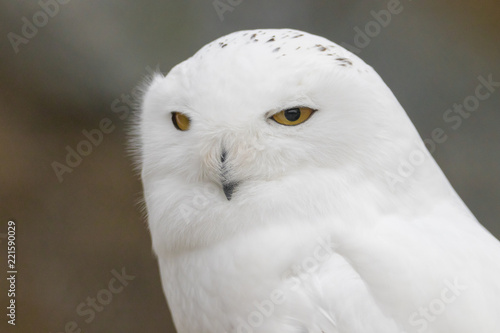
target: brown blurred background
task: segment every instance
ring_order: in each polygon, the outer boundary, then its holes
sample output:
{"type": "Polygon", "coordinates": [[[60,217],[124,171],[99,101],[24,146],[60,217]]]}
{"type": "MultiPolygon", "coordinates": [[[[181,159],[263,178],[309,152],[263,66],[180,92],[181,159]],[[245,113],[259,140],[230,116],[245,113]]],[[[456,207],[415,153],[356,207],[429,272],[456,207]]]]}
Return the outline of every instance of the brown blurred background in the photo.
{"type": "MultiPolygon", "coordinates": [[[[102,1],[60,0],[55,11],[54,0],[44,0],[53,16],[37,14],[42,8],[38,1],[16,1],[0,0],[0,239],[1,243],[0,276],[1,332],[66,332],[78,331],[69,323],[73,321],[84,332],[174,332],[167,306],[162,293],[156,262],[152,253],[148,230],[137,203],[140,197],[141,185],[126,151],[127,120],[111,109],[127,110],[125,100],[153,67],[165,72],[215,38],[237,30],[256,28],[296,28],[355,46],[355,27],[363,28],[374,19],[371,12],[386,9],[390,1],[352,1],[244,0],[219,16],[211,0],[201,1],[102,1]],[[69,173],[64,173],[60,183],[51,165],[54,161],[65,163],[67,145],[74,149],[85,137],[81,131],[96,129],[105,117],[116,127],[69,173]],[[17,326],[6,325],[6,233],[8,219],[17,221],[17,326]],[[113,269],[120,272],[124,266],[126,274],[136,276],[90,320],[91,315],[78,315],[77,307],[89,297],[107,299],[113,269]],[[9,38],[13,33],[23,38],[23,25],[35,19],[40,26],[35,34],[18,45],[17,54],[9,38]]],[[[481,222],[496,236],[500,237],[500,88],[479,105],[478,109],[455,130],[441,119],[445,111],[474,93],[480,75],[500,82],[500,2],[493,0],[466,1],[462,0],[401,0],[402,9],[358,54],[378,71],[406,109],[423,138],[427,138],[435,127],[443,128],[449,139],[437,147],[434,156],[458,192],[481,222]]]]}

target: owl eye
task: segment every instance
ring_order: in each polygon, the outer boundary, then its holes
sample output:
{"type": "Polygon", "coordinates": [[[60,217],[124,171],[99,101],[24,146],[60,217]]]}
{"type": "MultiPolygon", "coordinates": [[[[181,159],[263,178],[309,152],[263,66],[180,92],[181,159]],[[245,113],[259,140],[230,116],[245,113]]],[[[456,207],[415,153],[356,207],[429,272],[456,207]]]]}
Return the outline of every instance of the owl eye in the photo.
{"type": "Polygon", "coordinates": [[[307,107],[295,107],[297,108],[292,108],[285,110],[280,111],[272,116],[272,119],[276,121],[277,123],[288,126],[294,126],[302,123],[309,119],[309,118],[315,110],[307,107]]]}
{"type": "Polygon", "coordinates": [[[185,115],[179,112],[172,112],[172,121],[175,128],[181,131],[186,131],[189,129],[190,125],[190,119],[185,115]]]}

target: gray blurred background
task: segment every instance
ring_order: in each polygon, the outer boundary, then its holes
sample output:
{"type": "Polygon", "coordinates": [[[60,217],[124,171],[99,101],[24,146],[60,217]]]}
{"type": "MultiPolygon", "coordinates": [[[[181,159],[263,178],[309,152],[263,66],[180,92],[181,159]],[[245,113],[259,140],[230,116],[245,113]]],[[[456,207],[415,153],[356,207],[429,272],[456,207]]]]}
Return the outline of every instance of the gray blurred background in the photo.
{"type": "MultiPolygon", "coordinates": [[[[389,1],[307,1],[231,0],[230,8],[219,16],[212,0],[200,1],[97,1],[66,0],[48,7],[53,17],[38,13],[43,9],[37,1],[0,1],[0,244],[2,256],[0,261],[1,309],[7,306],[5,274],[7,220],[17,221],[17,326],[8,326],[2,309],[0,332],[131,332],[175,332],[162,291],[146,223],[137,204],[142,189],[126,151],[128,117],[111,109],[128,110],[126,101],[151,68],[165,72],[215,38],[237,30],[256,28],[296,28],[355,46],[356,27],[362,30],[375,19],[371,12],[387,9],[389,1]],[[81,131],[96,129],[104,118],[110,119],[114,128],[93,151],[59,181],[51,165],[54,161],[65,163],[67,146],[74,148],[85,138],[81,131]],[[92,317],[78,314],[77,307],[89,297],[105,299],[114,270],[121,272],[123,266],[127,274],[136,277],[92,317]],[[24,33],[31,37],[23,40],[23,26],[34,21],[40,25],[35,32],[26,27],[24,33]],[[20,37],[11,42],[13,33],[20,37]]],[[[458,192],[479,220],[496,236],[500,237],[500,130],[500,88],[480,104],[477,110],[455,130],[443,120],[444,111],[474,94],[480,75],[500,82],[500,2],[493,0],[466,1],[462,0],[400,0],[401,13],[393,16],[387,26],[371,32],[370,43],[359,48],[359,56],[374,67],[393,91],[424,138],[429,138],[434,128],[443,128],[449,139],[436,147],[434,156],[458,192]]]]}

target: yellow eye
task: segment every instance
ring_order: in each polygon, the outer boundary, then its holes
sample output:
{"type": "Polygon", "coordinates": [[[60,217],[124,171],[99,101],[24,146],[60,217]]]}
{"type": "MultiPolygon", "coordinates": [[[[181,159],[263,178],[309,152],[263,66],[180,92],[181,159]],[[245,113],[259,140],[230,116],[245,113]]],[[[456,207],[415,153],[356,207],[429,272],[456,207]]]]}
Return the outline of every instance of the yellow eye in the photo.
{"type": "Polygon", "coordinates": [[[297,107],[281,111],[273,115],[272,119],[276,121],[277,123],[288,126],[294,126],[302,123],[309,119],[309,118],[315,110],[305,107],[297,107]]]}
{"type": "Polygon", "coordinates": [[[185,131],[189,129],[190,125],[190,119],[185,115],[179,112],[172,112],[172,121],[176,129],[180,130],[181,131],[185,131]]]}

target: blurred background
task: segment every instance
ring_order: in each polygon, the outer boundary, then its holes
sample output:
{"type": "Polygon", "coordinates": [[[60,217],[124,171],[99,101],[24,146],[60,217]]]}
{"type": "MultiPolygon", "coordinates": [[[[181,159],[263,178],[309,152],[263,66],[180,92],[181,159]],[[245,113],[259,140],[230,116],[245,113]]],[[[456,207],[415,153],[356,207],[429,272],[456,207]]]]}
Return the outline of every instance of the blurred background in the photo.
{"type": "Polygon", "coordinates": [[[423,138],[429,138],[434,128],[442,128],[448,137],[444,143],[438,144],[433,154],[455,188],[482,224],[494,234],[500,237],[500,88],[494,91],[455,130],[442,119],[445,111],[475,93],[479,75],[500,82],[500,2],[493,0],[466,1],[462,0],[400,0],[399,11],[381,24],[373,16],[398,1],[294,0],[116,1],[47,0],[35,1],[16,1],[0,0],[0,185],[1,309],[0,332],[175,332],[161,288],[156,261],[152,253],[148,228],[137,203],[141,195],[141,185],[126,150],[129,105],[134,103],[135,88],[151,70],[158,69],[164,73],[215,38],[237,30],[259,28],[293,28],[307,31],[355,48],[357,54],[376,69],[401,102],[423,138]],[[17,315],[15,328],[6,324],[6,244],[7,222],[11,218],[17,223],[17,315]],[[95,137],[96,145],[85,146],[85,132],[100,128],[104,119],[109,132],[95,137]],[[74,156],[70,168],[66,161],[68,149],[79,149],[88,154],[80,160],[74,156]],[[121,282],[114,277],[124,273],[128,276],[121,282]],[[90,304],[93,297],[99,299],[93,308],[90,304]]]}

